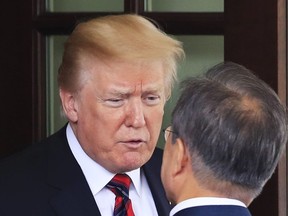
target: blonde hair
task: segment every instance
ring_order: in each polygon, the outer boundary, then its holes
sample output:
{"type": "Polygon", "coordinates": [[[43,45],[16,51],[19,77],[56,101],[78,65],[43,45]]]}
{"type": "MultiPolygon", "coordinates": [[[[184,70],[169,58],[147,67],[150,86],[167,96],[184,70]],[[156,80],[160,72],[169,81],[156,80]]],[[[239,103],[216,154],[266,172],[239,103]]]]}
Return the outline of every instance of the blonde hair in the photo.
{"type": "Polygon", "coordinates": [[[59,69],[58,83],[60,87],[72,92],[79,90],[81,83],[80,70],[81,72],[81,63],[88,54],[101,60],[110,59],[120,59],[130,61],[137,60],[159,60],[163,62],[166,82],[165,87],[169,96],[177,75],[177,64],[184,56],[184,51],[180,42],[167,35],[156,27],[153,23],[143,17],[137,15],[128,14],[124,15],[113,15],[92,19],[78,24],[65,44],[65,50],[63,56],[62,63],[59,69]]]}

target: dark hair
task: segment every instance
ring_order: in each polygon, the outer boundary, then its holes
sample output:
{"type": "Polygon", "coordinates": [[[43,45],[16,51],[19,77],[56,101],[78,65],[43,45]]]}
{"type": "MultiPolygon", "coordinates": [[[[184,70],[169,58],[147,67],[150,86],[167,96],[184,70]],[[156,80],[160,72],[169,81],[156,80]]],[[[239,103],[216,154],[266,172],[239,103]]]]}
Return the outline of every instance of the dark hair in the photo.
{"type": "Polygon", "coordinates": [[[258,78],[250,71],[243,66],[230,62],[219,64],[211,68],[204,76],[196,78],[189,78],[182,83],[182,94],[172,114],[172,123],[173,131],[185,142],[189,149],[192,156],[192,166],[198,177],[209,187],[209,181],[208,176],[220,181],[229,183],[229,185],[236,186],[242,190],[254,191],[254,197],[260,192],[263,186],[273,173],[287,141],[287,118],[286,111],[275,92],[264,82],[258,78]]]}

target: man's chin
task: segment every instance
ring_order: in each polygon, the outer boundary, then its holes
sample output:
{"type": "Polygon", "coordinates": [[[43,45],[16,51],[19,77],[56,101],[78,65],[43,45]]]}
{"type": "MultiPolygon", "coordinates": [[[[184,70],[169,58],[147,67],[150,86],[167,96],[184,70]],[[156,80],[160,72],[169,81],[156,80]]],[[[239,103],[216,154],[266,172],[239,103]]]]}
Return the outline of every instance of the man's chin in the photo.
{"type": "Polygon", "coordinates": [[[123,162],[124,166],[121,167],[122,172],[128,172],[139,168],[145,164],[149,159],[143,159],[145,158],[138,156],[140,155],[135,156],[135,154],[132,158],[131,156],[123,158],[124,159],[123,162]]]}

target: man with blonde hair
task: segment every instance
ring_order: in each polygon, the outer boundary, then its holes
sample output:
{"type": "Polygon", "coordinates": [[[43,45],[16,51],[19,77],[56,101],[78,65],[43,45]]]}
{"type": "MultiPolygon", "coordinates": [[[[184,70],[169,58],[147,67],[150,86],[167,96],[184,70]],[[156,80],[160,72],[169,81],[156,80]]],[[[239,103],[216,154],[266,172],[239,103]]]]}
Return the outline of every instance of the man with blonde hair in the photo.
{"type": "Polygon", "coordinates": [[[163,33],[148,20],[140,16],[134,15],[111,15],[90,20],[78,24],[66,42],[65,49],[58,77],[59,89],[63,110],[68,120],[68,124],[55,134],[12,158],[7,160],[0,165],[0,216],[37,215],[45,216],[60,215],[78,216],[99,215],[167,215],[170,209],[160,179],[160,171],[162,156],[162,151],[156,147],[162,121],[165,102],[169,98],[176,75],[177,62],[183,57],[183,51],[181,43],[163,33]]]}

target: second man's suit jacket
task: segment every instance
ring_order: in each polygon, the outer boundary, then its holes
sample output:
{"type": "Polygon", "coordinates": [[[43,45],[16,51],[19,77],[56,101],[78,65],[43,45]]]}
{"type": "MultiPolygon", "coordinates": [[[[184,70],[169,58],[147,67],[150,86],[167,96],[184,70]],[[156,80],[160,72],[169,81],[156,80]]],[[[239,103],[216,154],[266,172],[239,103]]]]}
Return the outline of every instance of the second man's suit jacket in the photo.
{"type": "Polygon", "coordinates": [[[173,215],[175,216],[251,216],[251,215],[248,209],[244,207],[231,205],[211,205],[209,206],[204,206],[192,207],[184,209],[173,215]]]}
{"type": "MultiPolygon", "coordinates": [[[[92,216],[101,216],[99,210],[81,169],[70,150],[66,136],[66,126],[60,130],[60,131],[41,142],[30,147],[26,150],[0,163],[0,215],[3,216],[92,216]]],[[[165,193],[161,183],[160,174],[162,159],[162,150],[156,148],[150,160],[142,167],[154,199],[159,216],[164,216],[169,215],[170,207],[169,203],[165,197],[165,193]]]]}

